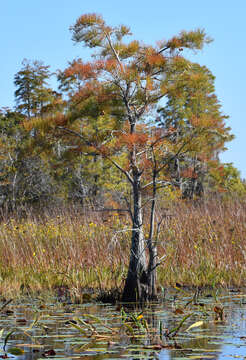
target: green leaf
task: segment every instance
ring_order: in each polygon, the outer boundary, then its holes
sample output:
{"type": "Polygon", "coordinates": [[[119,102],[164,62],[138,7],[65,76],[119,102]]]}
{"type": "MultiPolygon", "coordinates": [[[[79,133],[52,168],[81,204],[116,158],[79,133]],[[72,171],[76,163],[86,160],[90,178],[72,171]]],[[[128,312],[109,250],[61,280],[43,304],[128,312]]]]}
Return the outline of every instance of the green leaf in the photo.
{"type": "Polygon", "coordinates": [[[71,322],[70,321],[70,325],[78,330],[79,330],[79,332],[83,334],[88,336],[88,330],[85,330],[81,327],[76,324],[75,324],[71,322]]]}
{"type": "Polygon", "coordinates": [[[19,356],[24,354],[24,350],[20,348],[16,347],[12,347],[14,348],[10,348],[8,349],[8,353],[10,353],[12,355],[19,356]]]}
{"type": "Polygon", "coordinates": [[[15,331],[16,330],[13,330],[9,332],[6,336],[4,340],[4,343],[3,350],[4,352],[9,338],[15,331]]]}

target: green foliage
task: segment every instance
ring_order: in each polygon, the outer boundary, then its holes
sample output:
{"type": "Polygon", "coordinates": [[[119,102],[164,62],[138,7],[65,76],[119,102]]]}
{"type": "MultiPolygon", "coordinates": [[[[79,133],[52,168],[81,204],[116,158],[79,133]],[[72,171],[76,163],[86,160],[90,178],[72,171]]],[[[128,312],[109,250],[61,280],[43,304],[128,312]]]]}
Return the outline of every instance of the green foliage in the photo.
{"type": "Polygon", "coordinates": [[[193,142],[189,145],[189,152],[176,158],[171,170],[172,176],[178,181],[178,185],[182,190],[184,197],[192,197],[197,193],[198,195],[205,183],[210,171],[210,163],[214,166],[215,162],[210,160],[217,159],[219,153],[225,150],[225,143],[232,140],[233,136],[230,132],[230,128],[225,126],[225,122],[228,117],[223,114],[220,110],[221,106],[215,94],[214,83],[214,77],[210,71],[204,66],[190,63],[188,69],[181,73],[174,74],[172,84],[167,95],[167,102],[165,106],[159,110],[160,117],[158,119],[159,125],[165,129],[172,128],[176,130],[172,136],[173,143],[177,143],[181,141],[188,142],[191,137],[193,142]]]}
{"type": "Polygon", "coordinates": [[[41,116],[46,113],[50,106],[50,104],[55,102],[55,99],[60,96],[50,88],[48,86],[48,81],[52,75],[49,70],[49,66],[45,66],[42,62],[36,60],[32,62],[24,59],[22,63],[22,69],[16,74],[14,79],[14,83],[17,88],[15,94],[17,105],[17,110],[27,116],[29,120],[33,116],[41,116]]]}
{"type": "Polygon", "coordinates": [[[230,196],[238,197],[245,196],[246,194],[246,185],[244,181],[240,178],[240,172],[234,167],[232,163],[224,163],[226,164],[221,164],[219,167],[211,169],[211,181],[215,190],[225,195],[226,196],[232,197],[230,196]]]}
{"type": "Polygon", "coordinates": [[[25,118],[24,115],[19,112],[11,110],[12,109],[7,108],[4,108],[0,109],[0,131],[2,135],[4,134],[9,136],[14,134],[15,133],[17,128],[19,127],[21,123],[24,119],[25,118]]]}

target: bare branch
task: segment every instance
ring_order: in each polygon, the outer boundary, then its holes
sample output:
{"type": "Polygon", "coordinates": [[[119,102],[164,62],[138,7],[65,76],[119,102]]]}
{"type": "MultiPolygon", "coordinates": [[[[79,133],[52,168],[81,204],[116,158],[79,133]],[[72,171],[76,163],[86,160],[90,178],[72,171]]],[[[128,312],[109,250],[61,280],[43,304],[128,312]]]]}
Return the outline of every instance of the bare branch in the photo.
{"type": "Polygon", "coordinates": [[[165,51],[171,48],[169,47],[171,46],[167,46],[165,47],[160,50],[159,50],[158,54],[160,54],[165,51]]]}
{"type": "Polygon", "coordinates": [[[154,271],[160,264],[161,266],[161,264],[167,256],[168,255],[165,255],[161,257],[155,265],[154,267],[149,270],[150,273],[154,271]]]}
{"type": "MultiPolygon", "coordinates": [[[[164,185],[161,187],[164,187],[168,185],[173,185],[173,182],[164,181],[162,180],[158,180],[160,181],[155,181],[155,184],[160,184],[164,185]]],[[[154,184],[154,183],[152,180],[151,182],[145,185],[140,189],[143,190],[148,187],[154,184]]],[[[158,188],[160,188],[159,186],[158,188]]]]}
{"type": "Polygon", "coordinates": [[[105,155],[101,155],[104,157],[109,161],[119,170],[125,175],[131,184],[133,184],[133,180],[129,173],[125,170],[116,162],[109,157],[105,155]]]}
{"type": "Polygon", "coordinates": [[[124,70],[123,66],[115,49],[113,46],[111,39],[108,33],[105,34],[107,40],[108,40],[109,45],[116,59],[119,64],[122,71],[124,70]]]}
{"type": "Polygon", "coordinates": [[[130,214],[132,222],[133,222],[133,218],[134,219],[131,207],[131,205],[127,198],[126,197],[125,195],[123,198],[126,203],[126,204],[128,208],[128,210],[130,214]]]}
{"type": "Polygon", "coordinates": [[[157,174],[165,167],[180,154],[183,149],[189,142],[184,142],[177,152],[172,156],[168,159],[167,160],[159,169],[156,170],[157,174]]]}

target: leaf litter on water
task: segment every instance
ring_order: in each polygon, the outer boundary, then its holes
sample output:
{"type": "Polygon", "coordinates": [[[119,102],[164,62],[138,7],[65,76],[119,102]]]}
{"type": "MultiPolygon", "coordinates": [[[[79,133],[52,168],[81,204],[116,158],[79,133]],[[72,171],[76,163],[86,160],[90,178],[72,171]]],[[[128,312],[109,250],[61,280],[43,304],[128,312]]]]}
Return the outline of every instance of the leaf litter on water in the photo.
{"type": "Polygon", "coordinates": [[[198,321],[189,326],[186,330],[187,332],[194,328],[201,327],[204,323],[204,321],[198,321]]]}
{"type": "MultiPolygon", "coordinates": [[[[139,351],[144,359],[146,353],[153,351],[157,352],[161,351],[161,344],[158,348],[151,340],[157,334],[161,335],[163,341],[172,342],[175,340],[182,346],[184,350],[190,348],[195,352],[184,358],[192,359],[191,356],[198,356],[205,359],[204,353],[212,352],[219,353],[223,343],[227,343],[231,340],[230,346],[235,348],[234,339],[238,339],[244,334],[240,327],[245,328],[245,317],[240,315],[240,319],[232,320],[230,316],[231,309],[235,312],[239,309],[233,300],[230,302],[220,304],[217,300],[211,299],[210,305],[206,305],[206,311],[208,315],[203,314],[200,310],[189,304],[189,308],[184,308],[185,314],[178,314],[174,316],[171,302],[166,302],[164,306],[158,305],[156,310],[153,311],[149,308],[141,314],[139,312],[135,312],[132,320],[128,321],[131,317],[129,312],[126,313],[125,325],[122,322],[122,318],[120,314],[115,312],[115,308],[111,306],[110,309],[104,306],[98,306],[95,313],[92,306],[80,307],[75,311],[76,318],[82,320],[77,324],[86,331],[86,335],[69,325],[64,327],[65,321],[71,320],[71,313],[58,313],[54,306],[54,317],[50,306],[49,311],[50,315],[48,318],[44,316],[40,322],[49,324],[49,334],[41,334],[42,327],[38,320],[28,332],[28,328],[23,329],[28,333],[32,334],[33,342],[43,338],[48,339],[44,341],[47,345],[50,340],[58,345],[61,352],[64,347],[64,342],[72,347],[81,345],[87,347],[90,340],[87,336],[91,332],[87,329],[95,330],[93,337],[98,346],[89,347],[95,354],[82,355],[91,357],[92,359],[96,353],[101,354],[113,354],[120,353],[123,348],[126,353],[124,357],[135,357],[134,351],[139,351]],[[169,330],[176,329],[189,310],[193,316],[188,321],[188,325],[184,322],[173,339],[165,339],[165,332],[168,327],[169,330]],[[190,346],[188,344],[190,340],[196,339],[199,333],[199,338],[206,338],[210,340],[208,344],[220,347],[217,349],[205,349],[203,343],[201,348],[194,344],[190,346]],[[227,316],[225,323],[215,324],[214,319],[215,314],[214,307],[219,305],[224,308],[227,316]],[[107,337],[110,337],[110,342],[115,343],[114,348],[109,348],[107,337]],[[124,337],[131,340],[128,342],[121,342],[122,332],[124,337]],[[244,324],[235,329],[232,326],[233,321],[237,324],[244,324]],[[143,320],[145,320],[148,327],[148,332],[144,325],[143,320]],[[202,321],[206,325],[206,329],[203,328],[202,324],[198,326],[202,321]],[[158,325],[161,320],[162,324],[162,332],[158,325]],[[134,350],[130,347],[136,342],[134,350]],[[85,309],[90,313],[85,315],[85,309]],[[188,326],[191,320],[193,320],[192,324],[188,326]],[[106,339],[101,343],[102,338],[106,339]],[[66,333],[69,329],[71,333],[66,333]],[[216,342],[217,339],[222,341],[216,342]],[[88,320],[89,324],[85,321],[88,320]]],[[[23,335],[23,340],[25,340],[25,335],[20,327],[16,327],[16,323],[12,325],[12,317],[8,322],[3,317],[3,322],[0,318],[0,327],[5,330],[1,332],[3,337],[15,328],[15,334],[7,339],[15,347],[14,340],[18,335],[18,340],[23,335]]],[[[19,310],[15,314],[21,318],[27,318],[28,324],[32,324],[35,317],[35,312],[29,311],[27,316],[23,311],[19,310]]],[[[183,308],[185,301],[180,298],[176,300],[176,308],[183,308]]],[[[79,358],[71,353],[68,359],[75,358],[79,358]]],[[[243,315],[246,309],[240,308],[243,315]]],[[[22,347],[20,343],[16,347],[22,347]]],[[[163,351],[169,351],[166,347],[163,351]]],[[[64,354],[63,360],[67,354],[64,354]]]]}

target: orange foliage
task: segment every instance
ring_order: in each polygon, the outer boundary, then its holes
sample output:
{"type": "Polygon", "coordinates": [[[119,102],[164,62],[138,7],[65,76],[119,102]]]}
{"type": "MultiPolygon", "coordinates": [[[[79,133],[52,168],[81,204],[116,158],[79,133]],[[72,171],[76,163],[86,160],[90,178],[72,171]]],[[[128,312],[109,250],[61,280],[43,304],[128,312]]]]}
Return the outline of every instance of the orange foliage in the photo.
{"type": "Polygon", "coordinates": [[[56,125],[57,126],[63,126],[67,124],[67,118],[62,113],[58,113],[60,114],[57,114],[54,120],[54,122],[56,125]]]}
{"type": "Polygon", "coordinates": [[[209,161],[209,158],[207,153],[200,153],[198,157],[197,158],[198,161],[205,162],[209,161]]]}
{"type": "Polygon", "coordinates": [[[95,13],[91,13],[89,14],[85,14],[81,16],[77,19],[76,24],[77,26],[81,25],[89,27],[96,23],[99,24],[104,24],[104,22],[101,16],[95,13]]]}
{"type": "Polygon", "coordinates": [[[73,96],[73,98],[76,102],[80,103],[85,100],[86,100],[91,97],[95,98],[99,104],[102,104],[106,102],[114,99],[116,95],[112,92],[108,92],[99,82],[95,81],[91,82],[89,82],[84,84],[82,88],[73,96]]]}
{"type": "Polygon", "coordinates": [[[81,80],[85,80],[98,77],[97,76],[97,71],[96,73],[97,67],[92,63],[83,63],[81,59],[74,61],[66,70],[65,68],[64,75],[67,77],[71,77],[75,75],[77,75],[81,80]]]}
{"type": "Polygon", "coordinates": [[[97,60],[93,62],[89,62],[85,63],[80,59],[72,62],[68,68],[64,70],[64,74],[67,78],[71,77],[76,76],[81,80],[90,80],[97,79],[97,78],[101,71],[105,70],[106,71],[110,72],[117,68],[117,62],[115,59],[97,60]]]}
{"type": "Polygon", "coordinates": [[[109,59],[105,61],[104,64],[104,69],[109,72],[114,71],[112,70],[116,69],[117,65],[117,61],[114,59],[109,59]]]}
{"type": "Polygon", "coordinates": [[[174,126],[169,126],[168,130],[168,134],[171,134],[177,131],[178,130],[173,127],[174,126]]]}
{"type": "Polygon", "coordinates": [[[115,99],[117,96],[112,92],[107,92],[102,90],[104,89],[100,89],[100,91],[97,91],[99,92],[94,95],[98,97],[97,98],[98,103],[102,104],[102,106],[105,102],[115,99]]]}
{"type": "Polygon", "coordinates": [[[137,67],[133,64],[129,65],[131,66],[125,66],[124,69],[124,74],[121,74],[125,76],[125,78],[132,79],[130,78],[135,78],[136,80],[140,80],[140,76],[139,76],[137,67]]]}
{"type": "Polygon", "coordinates": [[[137,51],[139,50],[139,42],[135,40],[134,40],[129,43],[127,48],[129,53],[133,54],[137,51]]]}
{"type": "Polygon", "coordinates": [[[101,154],[103,156],[109,156],[110,154],[110,149],[104,145],[99,146],[101,147],[97,147],[97,149],[101,154]]]}
{"type": "Polygon", "coordinates": [[[90,96],[94,94],[95,88],[92,84],[88,83],[87,83],[74,95],[74,100],[77,101],[85,100],[90,97],[90,96]]]}
{"type": "Polygon", "coordinates": [[[219,175],[221,176],[219,177],[224,177],[225,175],[224,166],[222,165],[220,166],[219,166],[217,170],[219,175]]]}
{"type": "Polygon", "coordinates": [[[82,146],[78,146],[76,147],[70,148],[70,151],[73,153],[79,153],[80,154],[84,149],[84,147],[82,146]]]}
{"type": "Polygon", "coordinates": [[[181,177],[195,179],[199,176],[195,173],[194,169],[190,168],[188,168],[184,170],[181,173],[181,177]]]}
{"type": "Polygon", "coordinates": [[[199,126],[200,122],[200,118],[196,117],[198,116],[192,115],[190,119],[190,121],[191,125],[195,127],[199,126]]]}
{"type": "Polygon", "coordinates": [[[142,162],[144,169],[152,168],[153,165],[151,161],[145,157],[144,157],[142,161],[142,162]]]}
{"type": "Polygon", "coordinates": [[[121,135],[121,139],[122,143],[124,143],[130,145],[138,144],[141,145],[145,144],[147,142],[148,136],[147,134],[141,134],[136,133],[132,134],[123,134],[121,135]]]}
{"type": "Polygon", "coordinates": [[[156,53],[152,52],[146,55],[146,60],[148,64],[152,66],[156,66],[161,67],[161,66],[165,65],[166,61],[165,57],[161,54],[156,53]]]}
{"type": "Polygon", "coordinates": [[[173,49],[180,48],[182,46],[182,42],[179,38],[175,37],[174,37],[168,41],[167,45],[170,49],[175,50],[173,49]]]}

